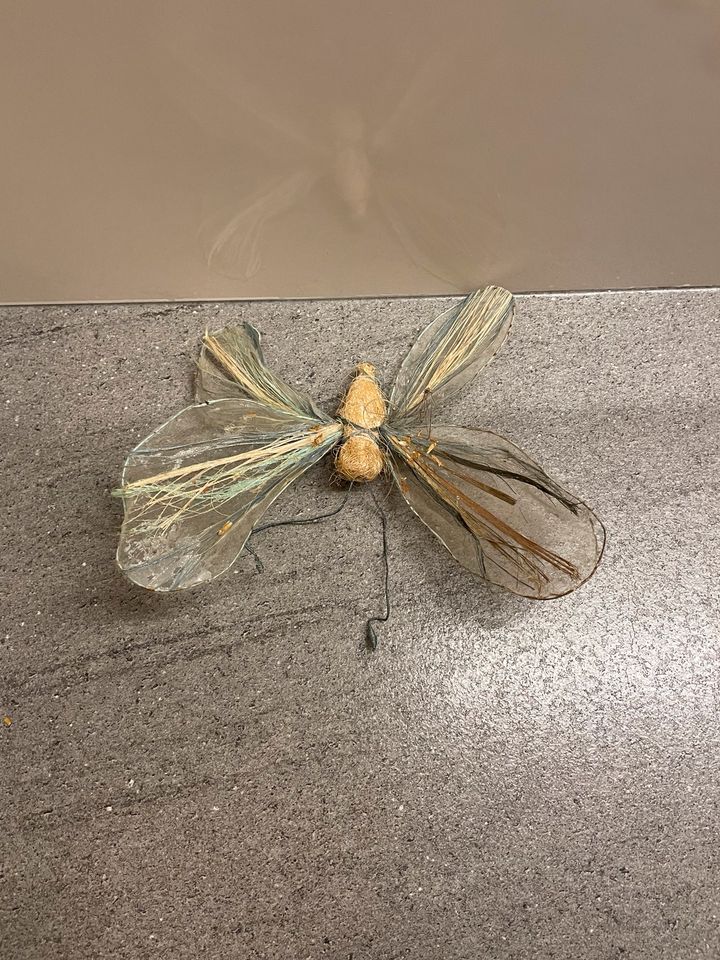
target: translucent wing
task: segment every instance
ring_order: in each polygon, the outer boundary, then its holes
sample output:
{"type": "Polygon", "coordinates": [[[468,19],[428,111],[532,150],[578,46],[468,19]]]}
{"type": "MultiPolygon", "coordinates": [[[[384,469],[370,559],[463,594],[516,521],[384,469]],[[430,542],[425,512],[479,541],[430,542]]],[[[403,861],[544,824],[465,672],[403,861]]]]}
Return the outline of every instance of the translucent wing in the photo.
{"type": "Polygon", "coordinates": [[[307,419],[329,423],[331,419],[316,407],[306,394],[291,387],[269,370],[264,361],[258,332],[249,322],[236,327],[228,327],[216,333],[207,333],[203,338],[203,345],[199,359],[196,380],[196,400],[201,401],[248,397],[280,412],[288,413],[299,419],[307,419]]]}
{"type": "Polygon", "coordinates": [[[224,400],[186,407],[142,442],[130,453],[124,468],[121,487],[116,493],[124,500],[125,514],[117,556],[119,566],[132,581],[151,590],[166,591],[187,588],[216,577],[230,566],[241,551],[254,525],[275,499],[292,482],[333,447],[342,432],[338,422],[310,422],[250,400],[224,400]]]}
{"type": "Polygon", "coordinates": [[[496,286],[488,286],[472,294],[463,302],[440,315],[423,330],[415,344],[404,359],[390,398],[391,419],[399,421],[419,414],[424,401],[431,397],[435,400],[445,398],[455,393],[492,359],[508,333],[513,318],[513,297],[507,290],[496,286]]]}
{"type": "Polygon", "coordinates": [[[488,431],[433,425],[431,437],[417,433],[401,437],[386,430],[384,435],[393,454],[391,467],[400,491],[412,510],[438,537],[458,561],[470,571],[514,593],[539,600],[561,596],[573,590],[592,575],[600,559],[605,541],[604,527],[588,507],[557,484],[519,448],[507,440],[488,431]]]}

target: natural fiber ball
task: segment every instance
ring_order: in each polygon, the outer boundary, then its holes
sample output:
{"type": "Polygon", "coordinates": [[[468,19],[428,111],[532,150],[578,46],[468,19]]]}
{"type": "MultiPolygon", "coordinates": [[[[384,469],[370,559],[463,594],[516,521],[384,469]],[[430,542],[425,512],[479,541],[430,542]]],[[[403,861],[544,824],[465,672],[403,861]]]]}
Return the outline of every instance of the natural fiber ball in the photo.
{"type": "Polygon", "coordinates": [[[375,479],[382,471],[384,464],[383,454],[376,440],[368,434],[353,432],[344,441],[340,447],[336,459],[336,468],[339,474],[349,481],[358,482],[367,482],[375,479]]]}
{"type": "Polygon", "coordinates": [[[339,410],[339,415],[345,420],[354,425],[369,429],[375,429],[383,423],[386,417],[386,406],[375,375],[374,367],[370,364],[363,363],[358,365],[357,372],[346,393],[339,410]]]}

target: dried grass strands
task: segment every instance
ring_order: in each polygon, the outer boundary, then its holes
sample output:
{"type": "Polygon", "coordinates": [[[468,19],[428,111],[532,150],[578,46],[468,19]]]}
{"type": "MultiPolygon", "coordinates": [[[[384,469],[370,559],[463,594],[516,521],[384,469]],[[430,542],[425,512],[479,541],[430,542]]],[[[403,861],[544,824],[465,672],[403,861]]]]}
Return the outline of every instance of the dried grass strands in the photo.
{"type": "Polygon", "coordinates": [[[248,396],[274,409],[283,411],[301,419],[316,419],[315,414],[306,412],[300,404],[301,397],[267,369],[262,361],[259,345],[259,335],[252,331],[258,342],[253,341],[247,329],[242,328],[238,331],[234,331],[233,353],[222,344],[218,337],[208,332],[203,336],[203,345],[213,359],[248,396]]]}
{"type": "Polygon", "coordinates": [[[318,426],[312,429],[282,437],[264,446],[251,448],[231,456],[189,464],[135,480],[114,491],[114,495],[135,503],[135,520],[149,516],[147,529],[166,529],[183,516],[202,514],[240,495],[266,484],[306,458],[309,451],[328,449],[339,439],[342,429],[337,422],[318,426]]]}

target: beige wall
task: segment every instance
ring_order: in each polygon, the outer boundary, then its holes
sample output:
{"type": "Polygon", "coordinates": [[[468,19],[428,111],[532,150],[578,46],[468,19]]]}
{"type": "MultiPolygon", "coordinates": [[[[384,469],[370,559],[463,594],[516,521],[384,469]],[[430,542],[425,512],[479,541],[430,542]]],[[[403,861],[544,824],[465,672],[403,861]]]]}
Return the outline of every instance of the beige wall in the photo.
{"type": "Polygon", "coordinates": [[[128,0],[27,1],[5,10],[0,45],[0,99],[4,145],[0,157],[0,301],[329,296],[453,291],[493,279],[519,291],[720,283],[720,4],[712,0],[450,0],[260,2],[128,0]]]}

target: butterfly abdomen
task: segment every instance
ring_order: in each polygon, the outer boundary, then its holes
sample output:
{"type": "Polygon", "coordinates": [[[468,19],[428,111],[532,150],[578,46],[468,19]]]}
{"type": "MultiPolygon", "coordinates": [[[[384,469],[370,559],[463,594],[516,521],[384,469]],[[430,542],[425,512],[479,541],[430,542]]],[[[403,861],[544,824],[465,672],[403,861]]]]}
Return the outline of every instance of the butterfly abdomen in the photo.
{"type": "Polygon", "coordinates": [[[374,366],[364,363],[358,365],[356,374],[347,391],[338,412],[344,424],[344,438],[336,457],[336,467],[341,476],[353,482],[366,482],[374,479],[383,471],[384,457],[377,439],[377,430],[386,419],[386,406],[375,375],[374,366]]]}

